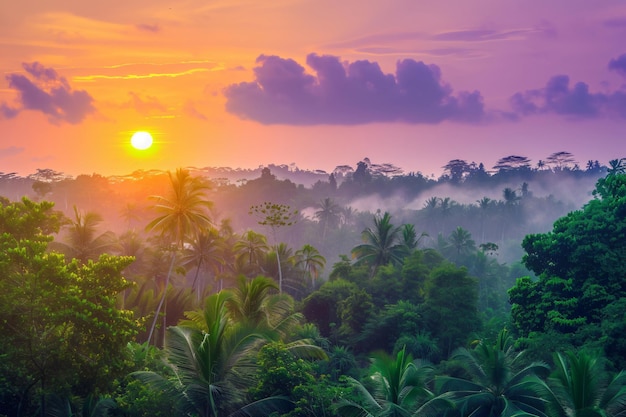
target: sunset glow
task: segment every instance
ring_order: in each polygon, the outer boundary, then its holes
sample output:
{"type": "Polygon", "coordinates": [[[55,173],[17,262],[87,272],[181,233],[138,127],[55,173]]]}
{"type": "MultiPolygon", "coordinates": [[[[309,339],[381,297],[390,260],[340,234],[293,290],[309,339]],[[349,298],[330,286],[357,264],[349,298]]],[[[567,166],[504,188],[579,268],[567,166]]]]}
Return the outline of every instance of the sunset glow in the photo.
{"type": "Polygon", "coordinates": [[[12,2],[0,18],[0,171],[26,175],[40,168],[51,168],[73,175],[96,171],[104,175],[129,173],[137,169],[174,169],[181,166],[224,166],[248,168],[273,163],[331,171],[338,165],[354,165],[363,158],[393,163],[406,170],[438,175],[447,161],[458,158],[491,166],[504,155],[525,155],[535,163],[556,151],[570,151],[582,166],[591,159],[607,164],[610,159],[626,156],[626,46],[626,2],[619,0],[596,2],[551,1],[505,2],[497,0],[426,2],[395,0],[388,2],[270,1],[261,3],[188,1],[183,4],[142,0],[111,5],[74,1],[39,3],[36,9],[26,2],[12,2]],[[159,150],[150,160],[137,158],[116,145],[120,134],[139,122],[159,131],[159,150]]]}

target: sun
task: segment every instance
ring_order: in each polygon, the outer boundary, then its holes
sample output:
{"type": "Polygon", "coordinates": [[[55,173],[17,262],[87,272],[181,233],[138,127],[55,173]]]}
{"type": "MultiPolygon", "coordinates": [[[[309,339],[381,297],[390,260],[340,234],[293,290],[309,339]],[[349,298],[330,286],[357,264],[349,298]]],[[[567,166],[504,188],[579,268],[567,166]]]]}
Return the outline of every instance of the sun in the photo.
{"type": "Polygon", "coordinates": [[[135,149],[140,150],[145,150],[151,147],[153,142],[153,138],[152,138],[151,134],[145,131],[137,131],[132,135],[131,140],[131,144],[135,149]]]}

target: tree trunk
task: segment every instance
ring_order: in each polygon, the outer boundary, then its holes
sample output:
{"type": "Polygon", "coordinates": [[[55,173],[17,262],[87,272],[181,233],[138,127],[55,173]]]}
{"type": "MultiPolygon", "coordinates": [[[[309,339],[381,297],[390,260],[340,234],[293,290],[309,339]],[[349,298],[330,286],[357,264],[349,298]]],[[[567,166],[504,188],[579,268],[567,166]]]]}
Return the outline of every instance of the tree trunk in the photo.
{"type": "MultiPolygon", "coordinates": [[[[163,291],[163,295],[162,296],[155,312],[155,316],[152,323],[149,333],[148,338],[148,344],[150,344],[159,316],[162,307],[164,303],[169,285],[170,277],[174,267],[175,259],[176,252],[174,251],[172,255],[172,258],[167,277],[166,278],[165,287],[163,291]]],[[[165,328],[164,331],[165,333],[165,328]]]]}

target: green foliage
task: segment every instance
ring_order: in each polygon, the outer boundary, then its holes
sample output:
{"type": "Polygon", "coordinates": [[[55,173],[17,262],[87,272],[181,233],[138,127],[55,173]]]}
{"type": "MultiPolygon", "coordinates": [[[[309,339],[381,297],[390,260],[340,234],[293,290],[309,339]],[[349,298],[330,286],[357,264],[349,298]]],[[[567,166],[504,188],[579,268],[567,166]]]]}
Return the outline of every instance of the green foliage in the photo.
{"type": "Polygon", "coordinates": [[[258,383],[255,389],[250,391],[254,399],[259,399],[276,395],[291,396],[295,388],[301,385],[313,384],[314,379],[313,374],[313,365],[305,360],[296,358],[283,344],[279,342],[267,344],[261,348],[257,357],[258,371],[258,383]]]}
{"type": "Polygon", "coordinates": [[[337,280],[327,282],[321,286],[319,290],[315,291],[303,300],[302,312],[308,321],[317,325],[321,333],[324,337],[337,336],[333,330],[341,326],[341,318],[338,306],[339,302],[349,297],[353,293],[359,289],[355,284],[342,279],[335,279],[337,280]]]}
{"type": "Polygon", "coordinates": [[[553,400],[549,405],[553,415],[572,417],[597,416],[618,416],[626,413],[626,373],[622,371],[616,375],[609,374],[604,368],[604,359],[596,354],[584,351],[577,352],[569,351],[564,354],[558,352],[554,356],[555,370],[548,381],[554,395],[553,400]]]}
{"type": "Polygon", "coordinates": [[[121,276],[121,271],[132,262],[132,258],[103,255],[98,260],[81,264],[76,260],[67,263],[63,255],[46,252],[49,237],[44,233],[58,226],[58,216],[51,212],[52,205],[46,202],[38,204],[24,200],[3,206],[0,215],[3,232],[0,236],[0,332],[3,336],[0,341],[0,350],[4,357],[2,368],[10,364],[2,383],[13,387],[7,394],[19,398],[15,406],[27,411],[37,393],[45,409],[45,393],[57,393],[63,397],[109,391],[113,380],[127,369],[125,345],[134,338],[140,328],[131,311],[117,309],[117,296],[132,285],[121,276]]]}
{"type": "Polygon", "coordinates": [[[424,261],[425,255],[425,251],[413,251],[404,261],[401,272],[402,284],[402,299],[418,304],[423,302],[425,294],[425,283],[430,270],[424,261]]]}
{"type": "MultiPolygon", "coordinates": [[[[539,277],[536,281],[526,278],[521,279],[508,293],[513,304],[512,315],[516,328],[522,336],[528,337],[533,333],[555,332],[565,334],[577,333],[582,336],[573,340],[576,346],[594,342],[599,336],[592,329],[601,329],[605,332],[614,327],[605,322],[615,317],[610,306],[626,296],[626,282],[624,278],[624,266],[626,259],[626,175],[616,173],[599,180],[594,193],[596,197],[580,210],[572,212],[556,221],[550,233],[528,235],[522,243],[526,252],[524,264],[539,277]]],[[[614,351],[615,346],[625,346],[621,336],[615,339],[616,333],[612,332],[613,343],[610,359],[618,362],[624,355],[624,350],[614,351]]],[[[599,338],[605,339],[609,334],[602,333],[599,338]]]]}
{"type": "Polygon", "coordinates": [[[378,350],[383,350],[389,352],[393,351],[396,341],[405,336],[411,337],[417,335],[425,326],[423,315],[422,307],[405,301],[401,301],[386,306],[377,314],[372,316],[367,322],[358,338],[358,343],[354,348],[360,352],[368,352],[378,350]]]}
{"type": "Polygon", "coordinates": [[[405,295],[403,292],[404,287],[399,268],[390,263],[377,268],[374,275],[365,285],[368,292],[375,295],[373,301],[378,308],[383,308],[385,305],[394,303],[401,299],[405,299],[405,295]]]}
{"type": "Polygon", "coordinates": [[[343,416],[407,416],[416,414],[424,411],[430,400],[434,397],[428,388],[428,383],[432,375],[433,370],[431,366],[413,360],[412,356],[403,349],[393,357],[383,353],[376,354],[371,365],[368,381],[361,382],[350,379],[355,391],[353,396],[338,403],[338,413],[343,416]]]}
{"type": "Polygon", "coordinates": [[[292,210],[290,206],[285,204],[274,203],[266,201],[260,204],[251,206],[249,210],[249,215],[256,215],[259,219],[258,224],[272,228],[275,228],[294,225],[296,221],[295,217],[298,213],[298,210],[292,210]]]}
{"type": "Polygon", "coordinates": [[[359,337],[363,327],[373,314],[374,308],[370,294],[364,290],[360,289],[355,289],[348,297],[338,303],[338,312],[340,316],[341,322],[339,329],[339,333],[341,339],[353,342],[355,338],[359,337]]]}
{"type": "Polygon", "coordinates": [[[50,234],[58,232],[63,221],[64,217],[61,213],[53,210],[54,204],[46,201],[38,203],[32,201],[24,197],[21,202],[11,203],[8,200],[0,203],[0,233],[5,233],[11,236],[17,241],[24,239],[43,241],[51,241],[50,234]]]}
{"type": "Polygon", "coordinates": [[[442,376],[437,381],[437,391],[441,397],[450,399],[456,407],[445,415],[458,416],[482,416],[486,417],[497,416],[531,415],[547,417],[544,407],[550,391],[541,378],[547,376],[549,369],[544,363],[526,363],[522,354],[514,350],[513,343],[509,338],[507,332],[503,330],[493,345],[483,341],[479,342],[473,350],[460,349],[454,353],[453,360],[458,361],[465,368],[466,377],[442,376]]]}
{"type": "Polygon", "coordinates": [[[447,264],[434,269],[431,273],[426,283],[426,300],[424,304],[424,315],[427,328],[434,337],[439,340],[441,350],[446,357],[456,348],[465,345],[472,333],[478,330],[480,326],[477,308],[478,286],[477,280],[469,276],[466,269],[447,264]]]}

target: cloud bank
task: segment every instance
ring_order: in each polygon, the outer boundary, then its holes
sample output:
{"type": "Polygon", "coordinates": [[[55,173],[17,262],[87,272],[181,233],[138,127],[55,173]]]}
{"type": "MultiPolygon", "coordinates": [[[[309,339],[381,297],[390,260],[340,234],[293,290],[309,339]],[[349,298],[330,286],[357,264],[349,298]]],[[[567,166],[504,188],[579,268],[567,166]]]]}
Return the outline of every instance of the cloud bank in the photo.
{"type": "Polygon", "coordinates": [[[511,97],[510,102],[515,112],[525,116],[540,114],[555,114],[579,118],[609,117],[626,118],[626,91],[617,91],[609,93],[591,93],[587,84],[583,82],[578,82],[571,87],[568,75],[558,75],[551,78],[544,88],[518,92],[511,97]]]}
{"type": "Polygon", "coordinates": [[[16,117],[22,110],[32,110],[41,112],[48,116],[51,123],[56,124],[67,123],[78,124],[88,115],[94,112],[93,99],[85,90],[73,90],[65,78],[58,75],[54,69],[45,67],[38,62],[21,64],[30,77],[20,74],[10,74],[6,76],[10,88],[17,91],[18,95],[17,106],[13,107],[4,103],[0,103],[0,114],[6,118],[16,117]]]}
{"type": "Polygon", "coordinates": [[[440,68],[410,59],[401,60],[397,64],[395,74],[384,74],[376,62],[367,61],[343,62],[336,56],[311,54],[307,58],[307,64],[316,75],[306,73],[304,67],[291,59],[262,55],[257,58],[257,66],[254,70],[255,81],[229,85],[224,92],[227,99],[226,110],[242,118],[254,120],[264,124],[314,125],[321,124],[337,124],[350,125],[377,122],[438,123],[446,120],[475,123],[485,119],[482,96],[478,91],[453,93],[452,88],[442,80],[440,68]]]}
{"type": "Polygon", "coordinates": [[[608,66],[609,70],[612,70],[617,72],[621,75],[625,77],[626,77],[626,54],[623,54],[617,58],[610,61],[608,66]]]}
{"type": "MultiPolygon", "coordinates": [[[[254,70],[255,81],[229,85],[225,90],[227,111],[244,119],[254,120],[264,124],[306,125],[327,124],[353,125],[377,122],[394,122],[435,124],[445,121],[473,123],[513,120],[540,114],[551,114],[572,118],[596,118],[605,117],[626,118],[626,92],[624,88],[607,92],[591,92],[588,84],[584,82],[570,83],[569,75],[556,75],[550,78],[544,87],[515,93],[510,98],[511,110],[485,110],[481,93],[464,91],[454,93],[449,85],[443,81],[439,67],[410,59],[397,61],[395,74],[384,74],[378,64],[367,60],[343,63],[337,56],[310,54],[306,63],[313,73],[307,73],[304,67],[292,59],[261,55],[254,70]]],[[[447,36],[469,39],[504,35],[487,31],[448,32],[447,36]]],[[[626,53],[609,62],[608,69],[626,77],[626,53]]]]}

